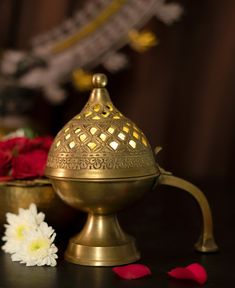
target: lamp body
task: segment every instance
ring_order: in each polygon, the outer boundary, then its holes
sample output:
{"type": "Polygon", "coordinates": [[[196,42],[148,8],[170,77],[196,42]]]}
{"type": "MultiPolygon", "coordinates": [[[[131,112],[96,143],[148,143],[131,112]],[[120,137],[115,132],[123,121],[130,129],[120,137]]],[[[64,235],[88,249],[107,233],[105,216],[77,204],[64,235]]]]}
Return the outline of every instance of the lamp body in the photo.
{"type": "Polygon", "coordinates": [[[129,119],[124,116],[113,104],[106,89],[107,79],[104,74],[95,74],[93,78],[94,88],[87,103],[81,112],[68,122],[57,135],[49,152],[46,170],[46,175],[50,178],[57,193],[63,201],[72,206],[88,213],[87,221],[82,231],[70,239],[65,255],[66,260],[77,264],[95,266],[115,266],[137,261],[140,257],[134,238],[125,233],[121,228],[116,217],[116,213],[142,197],[144,193],[153,189],[157,183],[182,188],[194,196],[201,208],[204,220],[203,233],[196,246],[197,250],[205,252],[218,250],[213,238],[211,211],[206,199],[201,191],[187,182],[173,176],[164,170],[156,163],[154,154],[144,133],[129,119]]]}
{"type": "Polygon", "coordinates": [[[96,180],[92,181],[70,181],[58,179],[53,179],[53,186],[63,201],[72,206],[88,213],[87,221],[83,230],[71,239],[65,254],[65,258],[69,261],[78,264],[94,266],[114,266],[134,262],[140,259],[140,254],[136,246],[135,239],[124,232],[120,226],[117,219],[116,214],[119,211],[142,197],[144,193],[151,190],[156,180],[155,177],[144,177],[139,179],[134,178],[126,180],[118,180],[100,181],[96,180]]]}

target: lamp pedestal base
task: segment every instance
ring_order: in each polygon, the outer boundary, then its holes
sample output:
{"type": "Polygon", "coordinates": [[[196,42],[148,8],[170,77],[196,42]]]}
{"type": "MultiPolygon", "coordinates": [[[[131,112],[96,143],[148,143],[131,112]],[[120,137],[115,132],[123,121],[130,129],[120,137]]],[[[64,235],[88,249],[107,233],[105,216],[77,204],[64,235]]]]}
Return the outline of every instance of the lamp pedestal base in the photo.
{"type": "Polygon", "coordinates": [[[86,224],[80,233],[71,239],[65,253],[65,259],[68,261],[76,264],[92,266],[113,266],[126,264],[134,262],[140,259],[140,254],[136,246],[134,238],[126,234],[121,228],[115,214],[105,215],[89,214],[86,224]]]}

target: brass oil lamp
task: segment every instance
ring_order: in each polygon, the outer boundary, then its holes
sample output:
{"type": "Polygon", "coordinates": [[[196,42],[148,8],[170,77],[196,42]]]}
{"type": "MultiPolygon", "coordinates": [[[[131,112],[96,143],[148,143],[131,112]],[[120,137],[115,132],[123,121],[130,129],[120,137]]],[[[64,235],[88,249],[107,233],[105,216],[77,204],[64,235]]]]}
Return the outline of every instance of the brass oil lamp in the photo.
{"type": "MultiPolygon", "coordinates": [[[[108,79],[102,74],[94,74],[93,79],[94,88],[87,103],[81,112],[67,123],[57,135],[49,153],[46,171],[46,175],[50,178],[56,191],[63,201],[72,206],[88,213],[87,221],[82,231],[71,239],[65,253],[65,259],[76,264],[95,266],[112,266],[130,263],[139,260],[140,254],[135,243],[135,239],[124,232],[117,221],[116,212],[122,209],[141,197],[146,192],[151,190],[158,184],[168,185],[180,188],[190,193],[196,200],[200,206],[203,218],[203,227],[201,236],[195,245],[196,249],[202,252],[212,252],[217,250],[217,246],[214,242],[211,212],[209,205],[204,195],[196,186],[165,171],[156,163],[154,154],[143,132],[130,120],[121,114],[114,106],[105,87],[108,79]]],[[[159,151],[158,147],[155,152],[159,151]]]]}

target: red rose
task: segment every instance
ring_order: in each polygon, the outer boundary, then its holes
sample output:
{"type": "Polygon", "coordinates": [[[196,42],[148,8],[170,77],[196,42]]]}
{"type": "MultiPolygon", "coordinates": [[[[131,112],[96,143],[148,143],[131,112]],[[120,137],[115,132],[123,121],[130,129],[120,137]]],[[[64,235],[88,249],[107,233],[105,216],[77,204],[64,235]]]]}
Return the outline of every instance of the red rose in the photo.
{"type": "Polygon", "coordinates": [[[15,150],[16,152],[20,150],[27,145],[27,144],[30,140],[29,138],[23,137],[15,137],[17,138],[12,138],[4,141],[0,141],[0,150],[5,151],[11,151],[13,154],[15,150]]]}
{"type": "Polygon", "coordinates": [[[4,150],[4,151],[8,150],[17,155],[20,154],[29,152],[35,150],[40,150],[42,149],[47,151],[48,152],[53,141],[53,138],[49,136],[45,136],[47,137],[38,137],[31,139],[24,137],[18,137],[9,139],[4,141],[0,141],[0,150],[4,150]]]}
{"type": "Polygon", "coordinates": [[[18,156],[13,158],[12,163],[12,177],[16,179],[21,179],[34,178],[44,176],[44,170],[46,165],[47,157],[48,153],[44,150],[35,150],[37,151],[32,151],[27,153],[18,155],[18,156]]]}
{"type": "Polygon", "coordinates": [[[8,151],[4,151],[0,150],[0,177],[4,176],[8,176],[11,168],[11,163],[12,157],[10,152],[8,151]]]}
{"type": "Polygon", "coordinates": [[[49,137],[37,137],[32,139],[28,139],[28,141],[24,143],[24,145],[19,146],[19,144],[16,148],[15,146],[15,150],[17,150],[18,154],[26,153],[31,152],[37,150],[44,150],[48,152],[53,141],[53,139],[52,138],[48,136],[49,137]]]}
{"type": "Polygon", "coordinates": [[[0,141],[0,181],[7,181],[6,177],[12,177],[16,179],[21,179],[34,178],[44,176],[44,171],[46,164],[48,152],[53,141],[53,139],[49,136],[45,137],[38,137],[31,139],[24,137],[17,137],[9,139],[4,141],[0,141]]]}
{"type": "Polygon", "coordinates": [[[53,138],[49,136],[46,136],[42,137],[37,137],[33,139],[32,138],[29,144],[35,147],[46,150],[46,151],[50,151],[49,150],[52,144],[53,140],[53,138]]]}

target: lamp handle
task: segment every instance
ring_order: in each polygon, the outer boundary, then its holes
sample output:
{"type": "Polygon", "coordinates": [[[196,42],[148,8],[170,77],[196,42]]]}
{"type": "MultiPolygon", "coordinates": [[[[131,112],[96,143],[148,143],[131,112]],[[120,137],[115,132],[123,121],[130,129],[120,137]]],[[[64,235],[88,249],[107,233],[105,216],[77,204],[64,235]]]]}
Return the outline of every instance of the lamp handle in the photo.
{"type": "MultiPolygon", "coordinates": [[[[219,249],[214,239],[213,230],[213,223],[211,209],[207,199],[202,191],[197,187],[191,183],[185,180],[178,177],[172,175],[172,173],[165,171],[163,168],[159,167],[161,173],[157,181],[157,184],[170,186],[174,187],[179,188],[187,192],[193,196],[200,208],[202,215],[203,220],[202,231],[200,236],[194,247],[197,251],[204,252],[215,252],[219,249]]],[[[154,150],[159,153],[160,148],[154,150]]]]}

